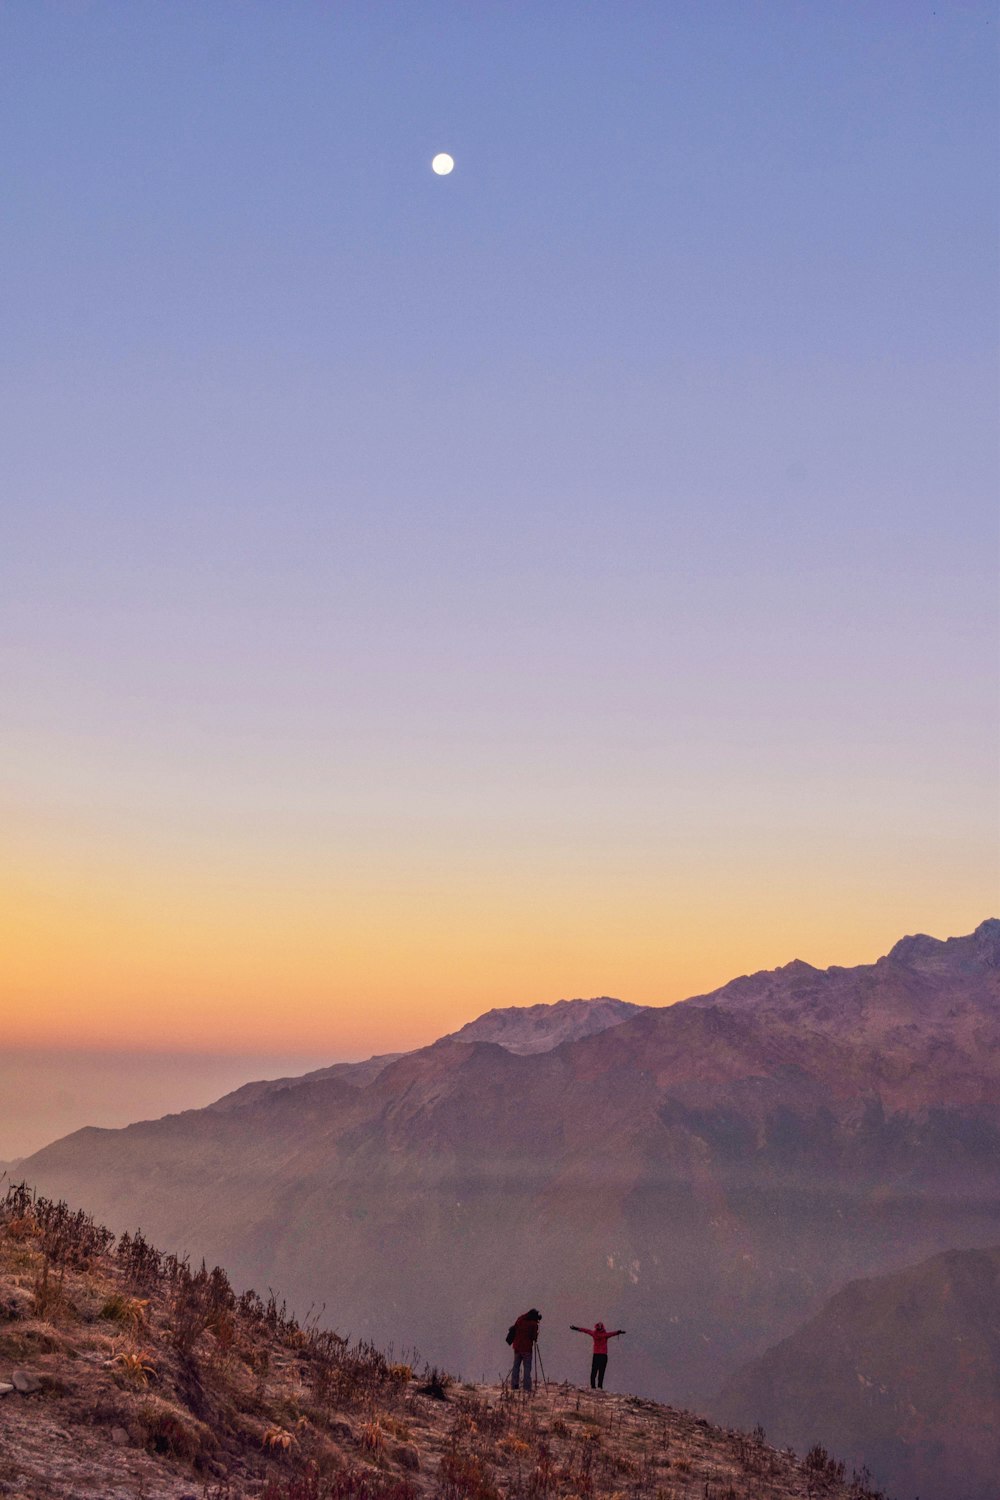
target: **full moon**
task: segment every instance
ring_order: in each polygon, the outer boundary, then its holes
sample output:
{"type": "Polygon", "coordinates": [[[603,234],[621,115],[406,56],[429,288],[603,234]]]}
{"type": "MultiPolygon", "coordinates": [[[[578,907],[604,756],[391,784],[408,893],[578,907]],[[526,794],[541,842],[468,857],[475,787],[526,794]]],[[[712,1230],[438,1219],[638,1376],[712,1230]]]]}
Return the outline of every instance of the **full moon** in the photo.
{"type": "Polygon", "coordinates": [[[453,159],[448,153],[438,153],[433,159],[431,163],[432,169],[437,175],[447,175],[451,173],[455,164],[453,159]]]}

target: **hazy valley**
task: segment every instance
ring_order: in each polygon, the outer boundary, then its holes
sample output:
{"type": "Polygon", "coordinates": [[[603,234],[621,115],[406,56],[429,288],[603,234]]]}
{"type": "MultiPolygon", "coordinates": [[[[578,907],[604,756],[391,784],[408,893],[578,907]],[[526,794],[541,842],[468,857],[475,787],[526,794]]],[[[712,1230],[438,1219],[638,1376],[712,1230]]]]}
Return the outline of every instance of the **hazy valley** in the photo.
{"type": "Polygon", "coordinates": [[[1000,1365],[1000,1246],[981,1250],[947,1251],[914,1267],[849,1284],[788,1339],[740,1371],[720,1397],[715,1409],[730,1423],[762,1422],[773,1441],[801,1445],[815,1431],[848,1463],[866,1462],[900,1496],[962,1496],[964,1500],[994,1500],[1000,1468],[1000,1427],[997,1408],[1000,1365]]]}
{"type": "Polygon", "coordinates": [[[690,1500],[883,1500],[863,1475],[847,1480],[843,1466],[817,1444],[802,1457],[775,1448],[759,1433],[726,1431],[695,1415],[633,1397],[543,1381],[530,1398],[501,1385],[468,1382],[296,1319],[272,1296],[235,1292],[224,1269],[194,1269],[136,1236],[116,1238],[88,1216],[15,1187],[0,1199],[0,1378],[0,1421],[0,1494],[22,1500],[399,1500],[690,1500]]]}

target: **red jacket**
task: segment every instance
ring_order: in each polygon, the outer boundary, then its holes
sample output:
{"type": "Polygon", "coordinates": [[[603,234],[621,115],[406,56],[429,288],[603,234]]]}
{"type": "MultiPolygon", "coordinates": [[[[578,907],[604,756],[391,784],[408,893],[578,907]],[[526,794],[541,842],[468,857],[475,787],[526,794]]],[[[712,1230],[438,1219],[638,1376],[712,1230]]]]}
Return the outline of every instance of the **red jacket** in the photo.
{"type": "Polygon", "coordinates": [[[518,1355],[527,1355],[532,1353],[534,1344],[538,1338],[539,1328],[538,1320],[530,1317],[526,1313],[519,1316],[516,1320],[514,1326],[513,1352],[518,1355]]]}
{"type": "Polygon", "coordinates": [[[603,1328],[597,1329],[592,1329],[571,1325],[572,1331],[581,1331],[593,1338],[593,1353],[606,1355],[608,1351],[608,1340],[625,1332],[625,1330],[610,1331],[603,1328]]]}

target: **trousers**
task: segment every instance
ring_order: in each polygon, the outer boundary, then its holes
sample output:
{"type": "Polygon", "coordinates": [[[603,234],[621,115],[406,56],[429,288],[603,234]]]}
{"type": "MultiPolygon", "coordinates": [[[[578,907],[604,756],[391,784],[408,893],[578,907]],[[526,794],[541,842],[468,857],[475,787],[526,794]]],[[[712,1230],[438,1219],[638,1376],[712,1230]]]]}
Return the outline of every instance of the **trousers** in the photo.
{"type": "Polygon", "coordinates": [[[530,1392],[532,1388],[532,1353],[523,1354],[515,1353],[513,1363],[511,1384],[513,1390],[519,1390],[519,1376],[523,1367],[524,1385],[525,1392],[530,1392]]]}
{"type": "Polygon", "coordinates": [[[608,1355],[595,1353],[592,1357],[592,1362],[590,1378],[590,1387],[603,1388],[605,1372],[608,1360],[608,1355]]]}

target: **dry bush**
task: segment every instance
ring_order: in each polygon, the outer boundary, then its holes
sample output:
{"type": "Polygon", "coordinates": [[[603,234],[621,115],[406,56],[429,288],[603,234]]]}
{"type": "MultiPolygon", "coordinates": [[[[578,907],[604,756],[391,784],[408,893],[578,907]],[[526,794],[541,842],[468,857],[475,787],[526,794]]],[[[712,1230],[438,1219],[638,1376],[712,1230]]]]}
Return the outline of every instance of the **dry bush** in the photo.
{"type": "Polygon", "coordinates": [[[499,1492],[482,1459],[474,1455],[453,1449],[443,1455],[440,1466],[440,1485],[438,1493],[442,1500],[500,1500],[499,1492]]]}
{"type": "Polygon", "coordinates": [[[484,1438],[494,1442],[506,1434],[511,1426],[511,1416],[507,1404],[491,1405],[486,1399],[463,1393],[456,1400],[457,1412],[474,1423],[476,1429],[484,1438]]]}
{"type": "Polygon", "coordinates": [[[220,1351],[224,1354],[228,1354],[233,1351],[236,1345],[237,1336],[235,1316],[229,1311],[219,1311],[208,1323],[207,1331],[212,1334],[220,1351]]]}
{"type": "Polygon", "coordinates": [[[375,1454],[381,1453],[384,1447],[384,1434],[378,1419],[373,1416],[361,1426],[359,1440],[362,1447],[370,1453],[375,1454]]]}
{"type": "Polygon", "coordinates": [[[0,1333],[0,1356],[15,1362],[29,1360],[56,1351],[60,1346],[58,1338],[54,1335],[41,1329],[28,1327],[0,1333]]]}
{"type": "Polygon", "coordinates": [[[85,1270],[114,1244],[114,1235],[82,1210],[73,1212],[64,1201],[55,1202],[38,1195],[25,1183],[10,1186],[0,1203],[0,1221],[14,1238],[31,1239],[36,1241],[47,1263],[57,1267],[85,1270]]]}
{"type": "Polygon", "coordinates": [[[99,1317],[114,1322],[134,1336],[146,1329],[150,1299],[130,1296],[116,1292],[106,1299],[99,1312],[99,1317]]]}
{"type": "Polygon", "coordinates": [[[184,1408],[158,1397],[148,1397],[137,1407],[136,1420],[141,1430],[146,1447],[155,1453],[166,1455],[194,1463],[215,1446],[209,1429],[184,1408]]]}
{"type": "Polygon", "coordinates": [[[412,1376],[410,1365],[391,1364],[378,1349],[363,1340],[352,1345],[331,1330],[307,1330],[301,1353],[314,1396],[321,1405],[345,1409],[363,1409],[390,1402],[402,1393],[412,1376]]]}
{"type": "Polygon", "coordinates": [[[46,1257],[37,1273],[32,1287],[33,1311],[37,1318],[51,1322],[67,1315],[74,1311],[65,1290],[65,1266],[60,1267],[57,1273],[53,1274],[52,1262],[46,1257]]]}
{"type": "Polygon", "coordinates": [[[192,1273],[186,1262],[174,1260],[167,1268],[171,1283],[170,1328],[172,1342],[182,1355],[190,1355],[203,1334],[211,1330],[223,1347],[231,1347],[235,1337],[234,1311],[238,1302],[225,1273],[219,1266],[209,1272],[203,1262],[198,1272],[192,1273]]]}
{"type": "Polygon", "coordinates": [[[845,1466],[843,1462],[836,1460],[828,1454],[827,1450],[821,1444],[816,1444],[807,1452],[803,1465],[806,1470],[818,1477],[831,1481],[839,1482],[843,1480],[845,1473],[845,1466]]]}
{"type": "Polygon", "coordinates": [[[288,1453],[297,1441],[294,1435],[285,1429],[277,1426],[271,1426],[265,1432],[262,1438],[262,1446],[273,1451],[279,1450],[288,1453]]]}
{"type": "Polygon", "coordinates": [[[37,1237],[40,1233],[40,1227],[33,1214],[29,1211],[19,1214],[9,1219],[6,1224],[6,1231],[10,1238],[16,1242],[24,1242],[37,1237]]]}
{"type": "Polygon", "coordinates": [[[148,1386],[150,1377],[155,1377],[157,1371],[156,1362],[150,1350],[124,1351],[116,1355],[113,1362],[121,1378],[127,1383],[137,1387],[144,1388],[148,1386]]]}
{"type": "Polygon", "coordinates": [[[441,1401],[448,1400],[447,1392],[452,1383],[451,1377],[446,1372],[440,1371],[434,1366],[424,1372],[424,1383],[418,1387],[420,1393],[441,1401]]]}

